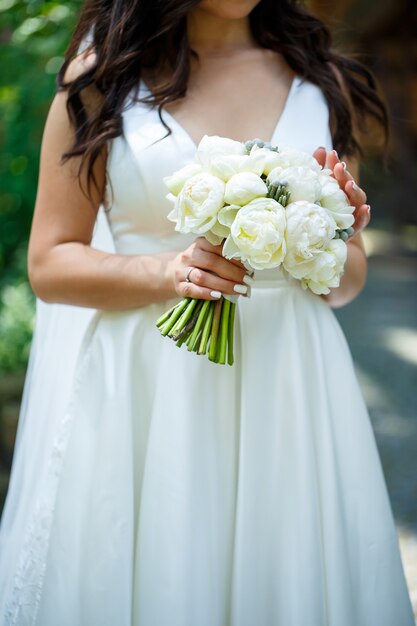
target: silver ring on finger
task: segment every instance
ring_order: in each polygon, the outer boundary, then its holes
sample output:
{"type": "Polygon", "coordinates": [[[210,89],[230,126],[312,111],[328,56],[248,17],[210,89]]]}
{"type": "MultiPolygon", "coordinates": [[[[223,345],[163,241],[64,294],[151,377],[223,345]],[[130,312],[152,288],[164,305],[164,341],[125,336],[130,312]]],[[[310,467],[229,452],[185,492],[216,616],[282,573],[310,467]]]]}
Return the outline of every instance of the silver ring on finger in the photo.
{"type": "Polygon", "coordinates": [[[185,280],[185,281],[189,283],[192,282],[190,278],[190,275],[193,270],[194,269],[196,268],[192,267],[188,270],[185,280]]]}

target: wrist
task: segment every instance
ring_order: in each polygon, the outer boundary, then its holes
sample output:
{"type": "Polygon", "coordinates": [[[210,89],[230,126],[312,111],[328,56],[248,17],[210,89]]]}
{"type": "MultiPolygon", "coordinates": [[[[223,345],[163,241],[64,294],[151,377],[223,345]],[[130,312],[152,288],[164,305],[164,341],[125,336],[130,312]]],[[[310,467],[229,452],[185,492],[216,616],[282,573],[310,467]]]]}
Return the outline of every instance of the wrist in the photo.
{"type": "Polygon", "coordinates": [[[166,299],[174,298],[179,295],[176,292],[174,276],[175,278],[175,267],[174,260],[176,259],[178,252],[171,252],[160,255],[163,263],[163,270],[161,276],[160,291],[165,294],[166,299]]]}

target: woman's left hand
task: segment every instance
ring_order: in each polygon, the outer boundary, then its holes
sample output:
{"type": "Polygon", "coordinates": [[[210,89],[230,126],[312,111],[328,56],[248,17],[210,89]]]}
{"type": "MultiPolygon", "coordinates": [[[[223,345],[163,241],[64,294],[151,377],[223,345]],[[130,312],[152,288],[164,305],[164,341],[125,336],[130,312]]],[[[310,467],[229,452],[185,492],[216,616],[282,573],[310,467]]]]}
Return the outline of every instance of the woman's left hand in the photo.
{"type": "Polygon", "coordinates": [[[370,220],[370,207],[366,202],[367,199],[366,194],[356,183],[353,176],[348,170],[345,162],[340,161],[336,151],[333,150],[327,153],[325,149],[320,147],[316,149],[313,155],[322,167],[326,166],[333,171],[333,175],[339,184],[340,188],[347,194],[350,204],[355,207],[353,214],[355,218],[353,226],[355,235],[367,226],[370,220]]]}

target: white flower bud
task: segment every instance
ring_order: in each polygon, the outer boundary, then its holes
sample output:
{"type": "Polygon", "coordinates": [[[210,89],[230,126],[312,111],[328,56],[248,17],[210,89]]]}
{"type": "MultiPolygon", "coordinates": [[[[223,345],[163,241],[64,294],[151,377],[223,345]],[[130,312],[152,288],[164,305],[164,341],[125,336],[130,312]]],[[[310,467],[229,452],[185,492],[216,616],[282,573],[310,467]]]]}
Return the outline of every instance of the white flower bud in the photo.
{"type": "Polygon", "coordinates": [[[203,172],[194,176],[187,180],[176,200],[173,211],[168,215],[168,219],[176,223],[176,230],[185,233],[189,233],[202,234],[211,229],[217,221],[217,217],[219,210],[223,207],[225,186],[224,181],[207,173],[203,172]]]}
{"type": "Polygon", "coordinates": [[[286,224],[285,209],[272,198],[257,198],[240,209],[237,213],[231,227],[231,231],[223,247],[223,253],[226,258],[238,258],[247,263],[254,269],[274,268],[281,264],[285,255],[286,246],[284,237],[286,224]]]}
{"type": "Polygon", "coordinates": [[[241,172],[232,176],[226,184],[225,193],[225,200],[228,204],[243,206],[258,197],[266,197],[268,189],[266,185],[260,177],[251,172],[241,172]]]}

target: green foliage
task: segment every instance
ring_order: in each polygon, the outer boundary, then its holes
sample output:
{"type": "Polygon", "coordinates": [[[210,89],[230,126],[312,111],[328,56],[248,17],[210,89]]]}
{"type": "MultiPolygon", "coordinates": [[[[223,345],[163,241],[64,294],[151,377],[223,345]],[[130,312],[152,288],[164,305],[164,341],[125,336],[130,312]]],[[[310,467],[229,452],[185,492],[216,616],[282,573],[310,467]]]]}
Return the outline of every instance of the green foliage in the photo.
{"type": "Polygon", "coordinates": [[[41,139],[48,108],[55,92],[55,75],[63,61],[63,55],[70,38],[77,11],[82,4],[81,0],[67,0],[63,2],[46,2],[38,0],[0,0],[0,208],[0,285],[10,281],[10,274],[19,263],[17,257],[27,242],[36,194],[41,139]]]}
{"type": "Polygon", "coordinates": [[[23,282],[5,287],[1,295],[0,324],[0,374],[13,371],[24,369],[28,360],[35,317],[34,296],[27,282],[23,282]]]}
{"type": "Polygon", "coordinates": [[[62,64],[65,51],[70,39],[77,12],[83,0],[67,0],[63,2],[32,0],[0,0],[0,241],[0,373],[21,369],[25,368],[30,348],[35,311],[35,300],[26,278],[26,249],[36,195],[41,139],[47,112],[55,92],[56,74],[62,64]]]}

